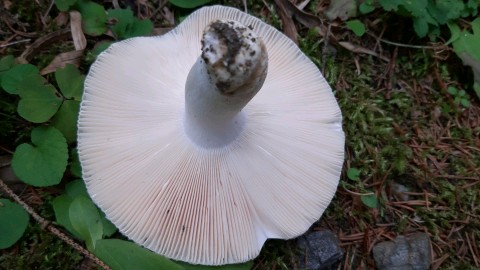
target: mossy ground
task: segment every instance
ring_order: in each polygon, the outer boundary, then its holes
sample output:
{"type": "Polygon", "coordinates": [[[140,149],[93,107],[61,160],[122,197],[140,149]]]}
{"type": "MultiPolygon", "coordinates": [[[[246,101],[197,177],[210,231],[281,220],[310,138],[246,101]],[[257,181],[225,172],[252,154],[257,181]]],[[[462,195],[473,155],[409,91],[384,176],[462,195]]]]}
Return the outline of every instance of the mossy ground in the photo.
{"type": "MultiPolygon", "coordinates": [[[[355,53],[342,48],[333,42],[325,44],[326,39],[313,30],[297,25],[300,47],[319,67],[332,87],[343,113],[343,125],[346,136],[346,160],[338,191],[331,205],[318,223],[311,227],[315,230],[329,229],[336,233],[345,251],[345,258],[339,268],[344,269],[370,269],[374,267],[371,250],[373,245],[380,241],[392,239],[397,235],[421,231],[430,234],[432,242],[433,269],[474,269],[479,267],[480,217],[480,103],[469,87],[472,80],[471,71],[462,65],[455,54],[440,44],[429,44],[424,40],[412,40],[407,32],[391,34],[385,36],[401,43],[420,42],[428,48],[405,48],[386,44],[371,36],[357,37],[337,24],[331,30],[331,35],[379,53],[389,61],[371,55],[355,53]],[[454,102],[454,97],[447,92],[448,85],[466,89],[470,94],[470,106],[466,107],[454,102]],[[375,194],[378,201],[377,208],[369,208],[361,200],[362,194],[375,194]],[[409,191],[407,200],[402,200],[396,188],[399,183],[409,191]],[[351,180],[346,173],[352,167],[360,172],[359,179],[351,180]]],[[[25,235],[15,246],[0,253],[0,269],[76,269],[84,262],[82,255],[49,234],[32,220],[25,235]]],[[[255,262],[255,269],[297,269],[295,241],[269,240],[255,262]]],[[[9,11],[18,15],[15,19],[18,27],[24,27],[23,31],[40,33],[49,31],[39,20],[49,6],[28,1],[11,1],[13,6],[9,11]]],[[[2,106],[1,117],[0,130],[10,131],[1,136],[0,154],[11,152],[22,138],[26,123],[17,117],[11,109],[2,106]]],[[[48,219],[54,220],[49,198],[56,190],[38,190],[30,187],[23,197],[48,219]]],[[[280,28],[282,23],[276,12],[275,3],[249,2],[249,12],[280,28]]],[[[44,66],[54,55],[57,47],[41,50],[32,60],[34,64],[44,66]]],[[[19,55],[26,48],[23,44],[2,49],[1,53],[19,55]]],[[[315,13],[319,1],[313,1],[305,10],[315,13]]],[[[224,1],[224,3],[242,8],[241,1],[224,1]]],[[[369,30],[378,34],[381,29],[377,24],[369,30]]],[[[387,21],[384,14],[378,16],[387,21]]],[[[154,7],[153,2],[148,0],[149,5],[154,7]]],[[[159,26],[164,22],[154,22],[159,26]]],[[[93,38],[88,43],[96,43],[93,38]]]]}

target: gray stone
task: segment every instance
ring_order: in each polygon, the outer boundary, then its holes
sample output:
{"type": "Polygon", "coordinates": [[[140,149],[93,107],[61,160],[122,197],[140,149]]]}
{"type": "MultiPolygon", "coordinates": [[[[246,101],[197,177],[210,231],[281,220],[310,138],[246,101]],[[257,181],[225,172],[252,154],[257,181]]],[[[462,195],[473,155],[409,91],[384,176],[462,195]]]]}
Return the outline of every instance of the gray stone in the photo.
{"type": "Polygon", "coordinates": [[[343,249],[339,245],[339,241],[335,235],[335,234],[330,231],[309,231],[297,239],[297,245],[300,249],[302,253],[299,258],[299,269],[318,270],[323,270],[336,269],[336,267],[342,260],[344,253],[343,249]]]}
{"type": "Polygon", "coordinates": [[[424,233],[416,233],[407,237],[399,236],[393,241],[387,241],[376,244],[373,248],[373,254],[376,264],[377,270],[425,270],[429,269],[431,262],[431,257],[430,240],[428,234],[424,233]]]}

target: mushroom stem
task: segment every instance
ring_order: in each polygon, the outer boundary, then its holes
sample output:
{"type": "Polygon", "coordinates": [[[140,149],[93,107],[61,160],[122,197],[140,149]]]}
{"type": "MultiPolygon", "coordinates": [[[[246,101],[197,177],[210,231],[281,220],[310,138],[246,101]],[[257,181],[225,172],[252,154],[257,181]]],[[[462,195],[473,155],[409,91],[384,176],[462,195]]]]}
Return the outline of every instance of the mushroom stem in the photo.
{"type": "Polygon", "coordinates": [[[268,58],[264,42],[252,31],[253,27],[247,27],[236,21],[217,20],[206,27],[202,39],[202,53],[189,72],[185,88],[185,102],[186,106],[185,129],[187,136],[198,144],[206,148],[219,147],[226,145],[235,139],[242,130],[245,123],[245,116],[240,112],[260,89],[264,82],[267,74],[268,58]]]}

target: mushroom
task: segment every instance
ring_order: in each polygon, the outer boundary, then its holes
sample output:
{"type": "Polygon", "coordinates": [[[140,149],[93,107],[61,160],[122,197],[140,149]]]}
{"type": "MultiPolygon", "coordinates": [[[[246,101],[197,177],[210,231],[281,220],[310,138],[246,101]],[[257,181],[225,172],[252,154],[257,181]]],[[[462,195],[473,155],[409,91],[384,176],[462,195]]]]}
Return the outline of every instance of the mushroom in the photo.
{"type": "Polygon", "coordinates": [[[336,192],[344,157],[344,135],[341,124],[341,113],[331,89],[317,68],[292,41],[275,29],[256,18],[233,8],[219,6],[203,7],[194,12],[172,31],[160,37],[138,37],[116,43],[103,52],[92,66],[85,82],[85,88],[79,116],[78,147],[84,178],[90,196],[125,236],[148,249],[173,259],[195,264],[216,265],[244,262],[257,256],[267,238],[289,239],[300,235],[319,219],[336,192]]]}

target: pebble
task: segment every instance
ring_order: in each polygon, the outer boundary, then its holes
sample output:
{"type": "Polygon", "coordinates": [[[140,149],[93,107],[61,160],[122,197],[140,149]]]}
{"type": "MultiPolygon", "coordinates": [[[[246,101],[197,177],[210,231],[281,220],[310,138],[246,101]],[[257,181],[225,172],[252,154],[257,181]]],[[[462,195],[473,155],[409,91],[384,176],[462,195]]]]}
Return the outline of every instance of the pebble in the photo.
{"type": "Polygon", "coordinates": [[[344,254],[343,250],[339,245],[339,241],[333,232],[326,230],[322,231],[310,231],[297,238],[297,245],[302,253],[299,257],[299,269],[312,270],[323,270],[336,269],[337,265],[342,261],[344,254]]]}
{"type": "Polygon", "coordinates": [[[430,237],[425,233],[416,233],[407,237],[403,236],[397,236],[395,240],[382,242],[377,244],[373,247],[373,254],[377,269],[380,270],[425,270],[429,269],[431,262],[430,237]]]}

